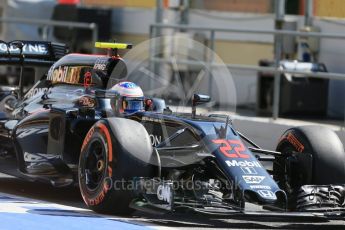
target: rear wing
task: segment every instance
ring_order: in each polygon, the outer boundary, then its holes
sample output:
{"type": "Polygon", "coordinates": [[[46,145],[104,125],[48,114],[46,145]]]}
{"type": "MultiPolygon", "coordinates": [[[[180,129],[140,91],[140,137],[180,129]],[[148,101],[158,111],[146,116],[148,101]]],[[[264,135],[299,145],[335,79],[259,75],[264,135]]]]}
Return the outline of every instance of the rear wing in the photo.
{"type": "Polygon", "coordinates": [[[17,40],[19,41],[5,42],[0,40],[0,65],[14,65],[37,66],[50,66],[59,59],[68,53],[67,47],[65,44],[57,43],[42,41],[31,41],[17,40]]]}

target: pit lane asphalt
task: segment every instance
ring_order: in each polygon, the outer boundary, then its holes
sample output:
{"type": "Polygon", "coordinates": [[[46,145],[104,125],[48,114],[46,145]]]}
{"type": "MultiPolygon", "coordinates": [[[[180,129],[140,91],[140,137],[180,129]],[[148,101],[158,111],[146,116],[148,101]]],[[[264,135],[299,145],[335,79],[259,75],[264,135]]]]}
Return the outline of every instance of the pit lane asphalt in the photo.
{"type": "MultiPolygon", "coordinates": [[[[110,217],[114,222],[103,229],[110,229],[112,225],[115,227],[111,229],[118,229],[131,228],[131,226],[124,225],[119,226],[118,223],[132,223],[136,226],[143,226],[151,228],[193,229],[198,228],[251,229],[345,229],[345,220],[336,220],[328,221],[311,219],[307,220],[299,219],[255,217],[257,218],[247,217],[223,217],[205,216],[193,214],[173,215],[152,215],[136,211],[132,217],[110,217]]],[[[86,208],[79,193],[78,188],[55,188],[49,185],[25,181],[2,174],[0,174],[0,193],[13,195],[17,197],[23,197],[32,199],[38,203],[45,203],[47,202],[60,205],[65,205],[69,207],[84,210],[86,208]]],[[[242,119],[235,119],[234,124],[238,130],[246,134],[260,145],[267,148],[273,148],[280,135],[289,125],[285,122],[281,125],[267,124],[263,124],[257,121],[250,121],[242,119]],[[265,128],[263,133],[263,127],[265,128]]],[[[7,213],[6,208],[1,209],[5,204],[0,200],[0,229],[9,229],[8,226],[17,224],[15,223],[8,223],[4,225],[3,219],[7,213]]],[[[89,218],[90,221],[80,219],[80,223],[84,223],[97,224],[92,215],[82,217],[89,218]]],[[[55,212],[54,216],[58,215],[61,221],[67,220],[66,214],[61,213],[57,214],[55,212]]],[[[82,226],[81,224],[80,229],[92,229],[92,226],[82,226]]],[[[107,216],[102,216],[98,221],[110,218],[107,216]]],[[[29,225],[22,229],[31,229],[29,225]]],[[[27,209],[29,205],[23,204],[27,209]]],[[[23,215],[17,218],[23,219],[23,215]]],[[[34,215],[41,215],[38,212],[34,215]]],[[[341,133],[339,136],[343,140],[341,133]]]]}

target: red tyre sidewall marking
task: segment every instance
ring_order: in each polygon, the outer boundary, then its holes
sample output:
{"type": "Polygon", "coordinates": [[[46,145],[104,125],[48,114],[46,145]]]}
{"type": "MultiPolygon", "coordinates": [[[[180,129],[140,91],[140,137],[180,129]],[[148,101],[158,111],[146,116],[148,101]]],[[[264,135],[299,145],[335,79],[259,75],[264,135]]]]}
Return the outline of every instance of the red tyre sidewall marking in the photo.
{"type": "Polygon", "coordinates": [[[81,149],[81,151],[82,153],[85,147],[89,142],[91,138],[91,137],[94,133],[95,129],[93,126],[88,132],[84,139],[81,149]]]}
{"type": "Polygon", "coordinates": [[[304,146],[292,133],[288,133],[287,138],[286,136],[287,141],[293,145],[296,149],[299,152],[303,152],[305,147],[304,146]]]}
{"type": "MultiPolygon", "coordinates": [[[[108,161],[109,163],[112,162],[113,158],[112,154],[113,150],[112,152],[112,146],[111,137],[108,129],[104,124],[100,123],[99,122],[98,126],[100,129],[105,135],[107,140],[108,150],[108,161]]],[[[108,170],[109,174],[109,176],[112,176],[111,171],[108,170]]]]}

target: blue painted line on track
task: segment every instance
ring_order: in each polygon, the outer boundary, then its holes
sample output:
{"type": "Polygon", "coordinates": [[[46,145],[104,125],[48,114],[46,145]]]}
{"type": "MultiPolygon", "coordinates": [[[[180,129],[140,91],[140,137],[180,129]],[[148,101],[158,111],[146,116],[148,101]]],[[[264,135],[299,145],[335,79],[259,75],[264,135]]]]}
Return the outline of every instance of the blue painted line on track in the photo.
{"type": "Polygon", "coordinates": [[[120,229],[137,230],[148,229],[148,227],[106,219],[104,218],[75,217],[61,216],[51,216],[35,214],[28,214],[6,213],[0,213],[0,230],[13,230],[34,229],[57,230],[64,229],[75,230],[73,229],[91,230],[120,229]]]}
{"type": "Polygon", "coordinates": [[[59,230],[64,229],[73,230],[77,229],[88,230],[106,230],[110,229],[114,230],[119,229],[140,230],[147,229],[151,229],[150,227],[139,224],[116,219],[116,217],[102,216],[94,213],[88,210],[50,203],[7,195],[0,194],[0,230],[18,230],[29,229],[37,230],[41,229],[50,230],[59,230]]]}

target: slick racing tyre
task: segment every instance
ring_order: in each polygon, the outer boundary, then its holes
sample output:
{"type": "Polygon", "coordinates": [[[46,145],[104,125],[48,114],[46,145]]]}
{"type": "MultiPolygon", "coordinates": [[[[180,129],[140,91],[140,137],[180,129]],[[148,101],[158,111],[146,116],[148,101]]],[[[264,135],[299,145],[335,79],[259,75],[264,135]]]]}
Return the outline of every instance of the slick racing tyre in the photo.
{"type": "Polygon", "coordinates": [[[318,126],[303,126],[289,129],[283,134],[277,146],[276,150],[282,153],[282,156],[276,158],[273,164],[273,175],[279,186],[287,193],[288,201],[288,209],[292,210],[296,210],[297,204],[297,198],[299,190],[303,185],[320,185],[341,184],[345,184],[345,156],[343,146],[339,138],[336,133],[324,127],[318,126]]]}
{"type": "Polygon", "coordinates": [[[144,127],[138,122],[122,118],[111,118],[99,121],[90,129],[85,138],[81,150],[78,172],[79,186],[84,201],[91,210],[101,213],[127,215],[134,211],[128,207],[132,200],[135,187],[135,177],[153,177],[154,171],[153,167],[149,163],[151,158],[152,150],[150,139],[144,127]]]}

